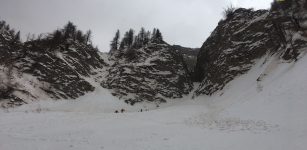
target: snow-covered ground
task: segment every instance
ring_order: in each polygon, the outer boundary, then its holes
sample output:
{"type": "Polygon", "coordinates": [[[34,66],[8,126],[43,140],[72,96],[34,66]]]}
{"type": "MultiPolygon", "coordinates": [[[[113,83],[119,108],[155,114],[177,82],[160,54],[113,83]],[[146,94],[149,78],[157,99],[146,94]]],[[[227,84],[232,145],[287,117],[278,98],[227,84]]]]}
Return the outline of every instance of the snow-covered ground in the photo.
{"type": "Polygon", "coordinates": [[[64,149],[91,150],[103,149],[110,150],[170,150],[273,150],[305,150],[307,146],[307,62],[307,56],[294,63],[282,63],[277,59],[260,60],[248,73],[237,78],[226,86],[223,90],[210,97],[202,96],[195,99],[187,97],[164,104],[157,108],[155,104],[138,104],[134,106],[129,106],[110,95],[106,89],[99,89],[94,93],[89,94],[75,101],[61,101],[57,102],[43,101],[23,106],[19,108],[0,112],[0,150],[60,150],[64,149]],[[114,110],[126,109],[125,113],[114,114],[114,110]],[[142,108],[143,112],[139,112],[142,108]]]}

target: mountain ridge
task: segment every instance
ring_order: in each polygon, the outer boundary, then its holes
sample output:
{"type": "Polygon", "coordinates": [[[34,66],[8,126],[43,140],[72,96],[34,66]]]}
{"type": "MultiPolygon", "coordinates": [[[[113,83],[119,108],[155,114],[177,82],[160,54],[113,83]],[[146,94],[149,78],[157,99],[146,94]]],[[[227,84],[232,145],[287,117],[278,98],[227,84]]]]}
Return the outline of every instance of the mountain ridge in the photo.
{"type": "MultiPolygon", "coordinates": [[[[306,16],[305,17],[306,12],[305,5],[299,5],[294,1],[279,2],[275,1],[271,10],[259,10],[255,11],[251,9],[247,9],[241,8],[233,10],[229,16],[225,19],[220,21],[217,27],[203,45],[200,50],[198,57],[195,71],[197,81],[202,82],[195,92],[195,96],[203,94],[210,95],[224,88],[227,83],[231,81],[236,77],[245,73],[254,65],[256,60],[266,55],[277,55],[282,60],[289,62],[296,61],[303,55],[306,50],[307,44],[306,35],[306,27],[303,26],[306,16]]],[[[305,0],[301,0],[300,3],[305,4],[307,3],[305,0]]]]}
{"type": "MultiPolygon", "coordinates": [[[[158,29],[154,29],[152,33],[142,28],[139,34],[135,35],[132,29],[126,32],[124,38],[119,43],[119,36],[115,36],[111,44],[111,50],[109,54],[103,54],[93,47],[90,41],[91,31],[84,33],[78,29],[70,22],[62,29],[58,29],[45,36],[25,42],[20,41],[19,32],[12,31],[5,23],[1,22],[0,43],[0,62],[1,71],[0,102],[2,107],[11,107],[18,106],[38,100],[45,99],[75,99],[95,90],[96,84],[108,89],[113,95],[132,105],[139,102],[146,102],[155,103],[158,107],[160,103],[167,102],[167,99],[176,99],[187,95],[195,88],[194,97],[201,95],[211,95],[223,89],[229,82],[250,70],[257,60],[264,57],[276,57],[284,63],[295,62],[305,55],[307,44],[307,17],[306,0],[297,1],[273,2],[271,10],[256,10],[240,8],[229,11],[225,18],[221,20],[216,28],[200,49],[196,49],[167,44],[163,39],[162,33],[158,29]],[[195,81],[200,83],[200,86],[192,87],[195,81]]],[[[255,80],[262,80],[266,74],[264,73],[255,80]]]]}

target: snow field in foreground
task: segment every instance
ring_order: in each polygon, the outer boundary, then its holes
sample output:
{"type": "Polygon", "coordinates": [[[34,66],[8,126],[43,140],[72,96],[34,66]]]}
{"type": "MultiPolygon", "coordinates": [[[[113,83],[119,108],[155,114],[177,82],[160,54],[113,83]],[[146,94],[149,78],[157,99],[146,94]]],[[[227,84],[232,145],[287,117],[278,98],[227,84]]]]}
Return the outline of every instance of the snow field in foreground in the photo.
{"type": "Polygon", "coordinates": [[[130,106],[114,97],[106,89],[100,89],[77,100],[52,102],[48,101],[42,101],[0,113],[0,150],[34,150],[75,149],[79,150],[90,149],[100,149],[115,150],[119,149],[132,150],[188,150],[221,150],[225,149],[234,150],[291,150],[305,150],[307,146],[307,77],[307,56],[294,63],[283,63],[273,58],[267,60],[261,59],[248,73],[237,78],[231,82],[221,91],[210,97],[202,96],[192,100],[188,97],[177,100],[171,100],[170,103],[164,104],[157,108],[155,104],[138,104],[134,106],[130,106]],[[123,108],[128,112],[116,114],[113,111],[123,108]],[[149,109],[149,111],[137,112],[141,110],[149,109]],[[257,77],[261,77],[258,82],[257,77]]]}

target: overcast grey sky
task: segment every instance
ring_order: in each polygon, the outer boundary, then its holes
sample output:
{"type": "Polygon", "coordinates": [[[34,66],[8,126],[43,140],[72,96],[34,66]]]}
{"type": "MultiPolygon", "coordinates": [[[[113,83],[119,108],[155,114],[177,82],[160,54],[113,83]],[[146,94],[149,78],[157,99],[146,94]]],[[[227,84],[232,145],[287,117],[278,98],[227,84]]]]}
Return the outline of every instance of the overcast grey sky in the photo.
{"type": "Polygon", "coordinates": [[[177,44],[189,47],[200,47],[216,26],[218,22],[222,17],[222,12],[225,7],[231,3],[236,7],[240,7],[260,9],[268,9],[272,0],[0,0],[0,20],[5,20],[13,27],[21,32],[24,37],[29,33],[47,33],[61,27],[70,20],[84,31],[90,28],[93,32],[93,43],[98,46],[101,51],[108,51],[110,41],[113,37],[117,29],[120,29],[122,33],[131,28],[135,29],[137,32],[142,26],[150,30],[155,27],[159,28],[163,34],[164,40],[170,44],[177,44]]]}

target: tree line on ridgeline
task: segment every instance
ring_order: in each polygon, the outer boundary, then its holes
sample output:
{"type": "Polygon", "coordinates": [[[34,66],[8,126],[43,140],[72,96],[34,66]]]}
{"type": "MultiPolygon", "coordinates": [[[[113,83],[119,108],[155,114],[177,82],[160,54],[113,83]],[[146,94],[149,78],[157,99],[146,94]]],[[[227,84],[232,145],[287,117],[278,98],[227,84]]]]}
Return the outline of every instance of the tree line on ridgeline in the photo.
{"type": "Polygon", "coordinates": [[[135,36],[135,32],[133,29],[129,29],[124,35],[122,39],[120,36],[120,32],[118,29],[113,39],[110,44],[111,51],[118,50],[133,48],[140,48],[149,43],[150,42],[155,43],[159,43],[163,41],[163,37],[162,34],[159,29],[155,28],[154,28],[152,32],[144,30],[146,29],[142,27],[138,34],[136,35],[135,36]]]}
{"type": "Polygon", "coordinates": [[[72,22],[68,22],[64,27],[63,29],[58,29],[54,31],[54,32],[50,34],[48,38],[52,40],[54,43],[55,44],[61,43],[61,42],[66,40],[69,39],[74,40],[72,41],[77,41],[84,44],[90,44],[92,43],[91,40],[92,33],[91,30],[86,31],[86,33],[84,33],[80,30],[77,29],[76,24],[75,26],[72,22]]]}
{"type": "MultiPolygon", "coordinates": [[[[38,34],[39,35],[32,34],[28,34],[24,43],[38,44],[38,42],[44,45],[53,47],[68,41],[75,41],[84,44],[92,46],[92,31],[88,30],[84,32],[78,29],[76,25],[69,21],[66,25],[62,28],[57,29],[50,33],[38,34]]],[[[163,42],[163,38],[162,34],[159,29],[155,28],[152,31],[146,30],[143,26],[136,35],[135,30],[131,29],[124,33],[121,39],[121,34],[118,29],[113,39],[110,44],[110,51],[116,50],[129,49],[133,48],[135,49],[140,48],[149,43],[159,43],[163,42]]],[[[22,43],[20,36],[20,31],[16,32],[13,28],[12,30],[9,25],[4,21],[0,21],[0,29],[8,31],[13,36],[12,41],[14,44],[14,41],[22,43]]],[[[95,49],[99,50],[96,47],[95,49]]]]}
{"type": "MultiPolygon", "coordinates": [[[[32,34],[28,34],[26,40],[26,42],[33,41],[49,41],[51,45],[52,44],[59,44],[67,40],[71,40],[80,42],[80,43],[92,45],[91,37],[92,39],[92,32],[91,30],[87,30],[85,33],[77,28],[77,26],[73,24],[73,23],[69,21],[62,29],[57,29],[54,31],[50,33],[46,34],[40,34],[36,36],[37,35],[32,34]]],[[[20,31],[17,31],[16,33],[15,29],[10,28],[10,26],[4,21],[0,21],[0,32],[8,31],[7,32],[14,37],[10,40],[18,42],[17,41],[21,42],[20,33],[20,31]]]]}
{"type": "Polygon", "coordinates": [[[70,43],[71,42],[77,42],[83,44],[88,45],[93,47],[91,37],[92,39],[92,31],[90,30],[86,30],[88,31],[84,32],[78,29],[76,25],[69,21],[64,27],[60,29],[56,29],[56,30],[50,33],[46,34],[41,34],[36,37],[33,35],[29,37],[29,35],[28,34],[27,41],[32,43],[35,42],[41,42],[48,46],[53,47],[55,47],[61,44],[67,43],[66,44],[66,45],[70,43]]]}

